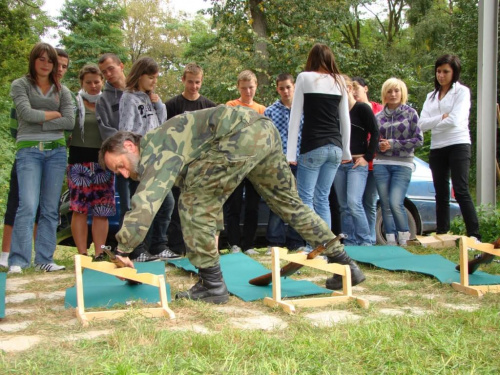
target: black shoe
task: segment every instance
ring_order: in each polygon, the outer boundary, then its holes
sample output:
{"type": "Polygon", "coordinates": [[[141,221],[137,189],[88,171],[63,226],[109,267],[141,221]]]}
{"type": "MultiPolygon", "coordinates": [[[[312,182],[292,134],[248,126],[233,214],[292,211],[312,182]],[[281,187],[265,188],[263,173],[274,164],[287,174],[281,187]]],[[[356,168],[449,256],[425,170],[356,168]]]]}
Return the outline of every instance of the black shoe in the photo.
{"type": "MultiPolygon", "coordinates": [[[[492,262],[495,256],[495,255],[487,253],[482,253],[476,255],[472,261],[471,259],[468,263],[468,274],[472,274],[478,269],[481,264],[487,264],[492,262]]],[[[458,265],[455,267],[457,271],[460,271],[460,265],[458,265]]]]}
{"type": "MultiPolygon", "coordinates": [[[[349,265],[351,273],[351,285],[354,286],[359,284],[363,282],[366,278],[365,276],[358,266],[355,261],[351,259],[345,251],[343,251],[337,255],[333,256],[328,256],[328,263],[336,263],[344,265],[349,265]]],[[[331,290],[335,290],[342,289],[343,284],[341,275],[335,274],[334,276],[326,280],[326,288],[331,290]]]]}
{"type": "Polygon", "coordinates": [[[176,293],[176,299],[188,299],[216,304],[223,304],[229,301],[229,294],[225,283],[223,279],[219,264],[208,268],[199,268],[199,280],[192,288],[187,291],[176,293]]]}

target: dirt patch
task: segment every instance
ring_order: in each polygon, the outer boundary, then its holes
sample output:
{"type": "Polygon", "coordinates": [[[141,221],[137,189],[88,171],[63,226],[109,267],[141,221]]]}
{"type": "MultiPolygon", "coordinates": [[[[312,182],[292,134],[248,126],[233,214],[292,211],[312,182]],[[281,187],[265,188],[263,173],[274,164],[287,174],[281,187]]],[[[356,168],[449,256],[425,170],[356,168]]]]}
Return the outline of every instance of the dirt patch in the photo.
{"type": "Polygon", "coordinates": [[[39,343],[43,338],[39,336],[16,336],[0,340],[0,350],[7,352],[17,352],[27,350],[39,343]]]}
{"type": "Polygon", "coordinates": [[[0,327],[0,331],[9,332],[17,332],[25,329],[33,322],[31,321],[24,321],[24,322],[8,324],[1,324],[0,327]]]}
{"type": "Polygon", "coordinates": [[[348,311],[340,310],[334,310],[330,311],[325,311],[306,314],[305,317],[310,320],[313,325],[317,326],[326,327],[333,326],[340,322],[351,321],[355,321],[361,319],[361,316],[348,311]]]}
{"type": "Polygon", "coordinates": [[[480,305],[474,304],[469,304],[471,305],[465,304],[454,304],[444,303],[441,305],[449,309],[456,310],[468,311],[470,312],[478,310],[480,307],[480,305]]]}
{"type": "Polygon", "coordinates": [[[239,329],[256,330],[266,330],[266,331],[278,329],[284,329],[289,325],[280,318],[268,315],[263,316],[255,317],[237,318],[233,318],[229,319],[230,324],[234,327],[239,329]]]}
{"type": "Polygon", "coordinates": [[[109,330],[97,330],[80,333],[76,334],[72,334],[68,336],[63,338],[62,341],[75,341],[83,339],[93,339],[101,336],[110,334],[113,331],[108,329],[109,330]]]}

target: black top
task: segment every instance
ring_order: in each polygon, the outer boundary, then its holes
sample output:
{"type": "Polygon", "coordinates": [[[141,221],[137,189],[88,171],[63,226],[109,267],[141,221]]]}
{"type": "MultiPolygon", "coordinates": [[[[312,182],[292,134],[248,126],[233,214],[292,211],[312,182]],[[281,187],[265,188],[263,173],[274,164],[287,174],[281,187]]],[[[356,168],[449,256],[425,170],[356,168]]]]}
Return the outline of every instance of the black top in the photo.
{"type": "Polygon", "coordinates": [[[181,94],[172,98],[165,103],[167,111],[167,120],[182,113],[189,112],[209,108],[216,107],[216,104],[205,97],[200,95],[200,97],[196,100],[189,100],[185,98],[181,94]]]}
{"type": "Polygon", "coordinates": [[[319,93],[305,93],[303,106],[304,120],[300,152],[302,154],[329,144],[334,144],[342,149],[342,137],[340,131],[340,122],[338,110],[339,104],[341,99],[340,95],[325,94],[319,93]]]}
{"type": "Polygon", "coordinates": [[[351,128],[350,147],[351,154],[356,155],[364,154],[364,159],[367,161],[371,161],[374,157],[376,151],[379,135],[378,125],[376,119],[370,106],[366,103],[356,102],[350,111],[351,128]]]}
{"type": "Polygon", "coordinates": [[[80,163],[93,162],[98,163],[98,158],[99,148],[94,148],[74,146],[69,146],[69,152],[68,163],[71,164],[80,163]]]}

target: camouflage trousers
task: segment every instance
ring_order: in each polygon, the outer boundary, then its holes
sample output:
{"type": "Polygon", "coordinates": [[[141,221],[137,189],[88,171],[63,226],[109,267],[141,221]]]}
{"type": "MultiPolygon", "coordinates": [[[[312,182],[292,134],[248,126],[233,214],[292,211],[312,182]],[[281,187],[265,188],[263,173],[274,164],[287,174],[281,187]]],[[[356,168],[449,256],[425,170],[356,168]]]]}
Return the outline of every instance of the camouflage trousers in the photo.
{"type": "MultiPolygon", "coordinates": [[[[219,263],[219,257],[215,237],[222,223],[222,208],[224,203],[246,176],[271,209],[298,232],[310,245],[316,246],[327,242],[335,237],[326,223],[300,199],[297,192],[294,178],[282,150],[280,135],[270,120],[263,119],[224,137],[207,152],[195,161],[189,164],[181,190],[179,201],[179,212],[188,258],[193,265],[199,268],[207,268],[219,263]]],[[[343,250],[343,246],[338,243],[325,251],[324,255],[333,255],[343,250]]]]}

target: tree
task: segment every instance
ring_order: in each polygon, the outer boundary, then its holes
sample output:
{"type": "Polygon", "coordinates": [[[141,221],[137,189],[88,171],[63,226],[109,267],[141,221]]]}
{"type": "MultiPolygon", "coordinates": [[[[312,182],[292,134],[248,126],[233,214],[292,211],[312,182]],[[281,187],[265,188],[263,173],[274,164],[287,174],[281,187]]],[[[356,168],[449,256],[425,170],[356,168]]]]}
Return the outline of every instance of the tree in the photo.
{"type": "Polygon", "coordinates": [[[2,152],[0,156],[0,215],[4,216],[6,198],[9,188],[10,173],[15,153],[15,147],[8,127],[10,111],[12,104],[9,94],[11,82],[27,73],[28,69],[28,56],[34,44],[40,41],[40,35],[44,34],[48,27],[55,25],[44,12],[40,10],[41,0],[32,1],[12,0],[0,0],[0,49],[2,53],[0,64],[0,146],[2,152]]]}
{"type": "Polygon", "coordinates": [[[113,0],[66,0],[61,12],[59,19],[63,28],[69,31],[68,34],[60,30],[61,42],[70,56],[73,67],[68,73],[66,80],[67,85],[74,89],[78,89],[79,85],[76,79],[76,75],[79,69],[87,63],[92,62],[96,63],[98,58],[101,54],[109,52],[117,54],[120,58],[126,61],[127,57],[127,51],[124,45],[124,36],[121,28],[125,17],[125,10],[113,0]]]}
{"type": "MultiPolygon", "coordinates": [[[[40,40],[40,35],[44,34],[48,27],[55,25],[39,7],[44,1],[38,0],[31,2],[16,0],[0,0],[0,49],[2,52],[2,58],[0,62],[0,98],[7,97],[11,81],[27,73],[27,65],[29,53],[34,44],[40,40]]],[[[0,108],[2,111],[6,110],[5,106],[10,106],[10,104],[2,101],[0,108]]]]}
{"type": "Polygon", "coordinates": [[[168,74],[169,70],[176,67],[189,40],[191,33],[188,20],[182,15],[175,17],[167,8],[168,3],[163,0],[121,0],[120,3],[127,14],[123,21],[123,27],[125,38],[125,42],[130,62],[134,62],[141,56],[148,56],[154,59],[160,66],[160,73],[158,83],[158,94],[165,100],[171,93],[175,78],[168,74]]]}
{"type": "Polygon", "coordinates": [[[120,2],[126,12],[126,16],[123,23],[123,27],[125,35],[125,44],[129,51],[130,59],[132,63],[144,54],[153,57],[167,57],[171,61],[177,56],[182,48],[178,42],[186,37],[174,26],[178,23],[165,7],[165,0],[121,0],[120,2]]]}

